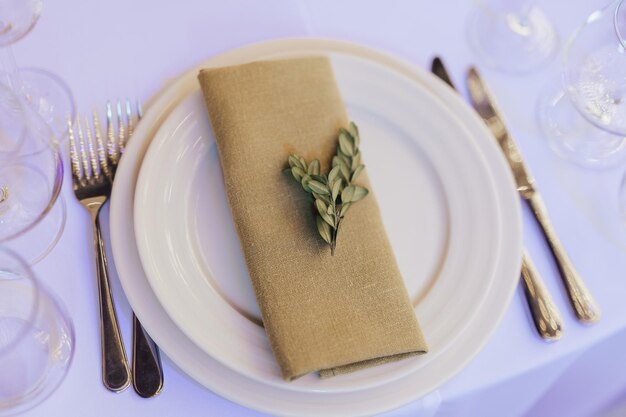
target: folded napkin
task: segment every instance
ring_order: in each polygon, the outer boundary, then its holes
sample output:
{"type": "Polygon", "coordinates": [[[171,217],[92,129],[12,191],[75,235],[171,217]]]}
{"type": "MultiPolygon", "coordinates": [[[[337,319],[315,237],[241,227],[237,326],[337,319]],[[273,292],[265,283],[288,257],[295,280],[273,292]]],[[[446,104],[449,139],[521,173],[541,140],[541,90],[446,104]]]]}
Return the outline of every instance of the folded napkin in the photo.
{"type": "Polygon", "coordinates": [[[294,180],[283,172],[289,154],[296,153],[308,160],[319,158],[324,172],[328,172],[337,144],[338,128],[349,123],[328,59],[320,57],[275,61],[264,61],[223,68],[201,70],[199,77],[207,109],[216,138],[230,207],[270,343],[284,378],[290,380],[314,371],[330,376],[426,352],[426,346],[384,229],[377,204],[365,171],[356,182],[370,189],[370,195],[351,208],[342,225],[335,256],[331,256],[329,248],[318,235],[314,213],[308,196],[294,180]]]}

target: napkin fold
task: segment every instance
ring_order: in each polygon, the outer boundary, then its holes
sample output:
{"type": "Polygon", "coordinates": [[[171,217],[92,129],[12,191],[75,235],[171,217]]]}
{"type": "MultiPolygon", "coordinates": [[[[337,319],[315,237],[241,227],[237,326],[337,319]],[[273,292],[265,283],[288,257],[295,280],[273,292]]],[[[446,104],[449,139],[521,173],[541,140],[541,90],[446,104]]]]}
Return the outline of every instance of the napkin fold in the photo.
{"type": "Polygon", "coordinates": [[[270,343],[284,378],[290,380],[318,370],[322,376],[340,374],[426,352],[427,348],[387,237],[370,183],[364,171],[356,182],[370,189],[370,195],[351,208],[342,225],[335,256],[331,256],[329,248],[318,235],[314,213],[308,196],[294,180],[283,172],[289,154],[296,153],[310,160],[319,158],[324,172],[328,172],[337,144],[338,128],[348,126],[346,111],[337,87],[329,60],[325,56],[274,61],[262,61],[229,67],[201,70],[199,77],[209,117],[215,134],[231,211],[270,343]]]}

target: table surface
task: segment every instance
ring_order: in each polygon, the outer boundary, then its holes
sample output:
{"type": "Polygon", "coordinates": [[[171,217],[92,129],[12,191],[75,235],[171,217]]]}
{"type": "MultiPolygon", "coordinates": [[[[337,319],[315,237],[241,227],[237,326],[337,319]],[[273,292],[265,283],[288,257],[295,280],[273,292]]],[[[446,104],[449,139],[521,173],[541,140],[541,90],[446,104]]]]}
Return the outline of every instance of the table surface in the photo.
{"type": "MultiPolygon", "coordinates": [[[[82,1],[52,0],[45,3],[42,17],[30,35],[13,46],[19,66],[46,68],[63,77],[72,88],[79,110],[86,114],[111,99],[130,97],[146,101],[171,79],[209,57],[239,46],[268,39],[296,37],[319,37],[352,41],[381,50],[415,65],[427,67],[435,54],[443,56],[455,81],[460,85],[467,66],[477,64],[493,90],[541,191],[562,242],[602,308],[602,321],[588,328],[575,321],[547,247],[538,228],[527,209],[523,212],[525,244],[564,318],[565,337],[557,343],[546,344],[536,336],[520,288],[492,339],[464,370],[430,396],[387,414],[391,416],[423,416],[442,411],[448,405],[488,396],[492,405],[481,415],[503,415],[496,412],[508,397],[497,396],[498,388],[513,380],[526,395],[508,406],[507,415],[524,415],[575,358],[589,356],[584,363],[597,368],[611,356],[582,353],[626,329],[626,279],[626,231],[617,213],[617,188],[624,170],[619,167],[602,171],[583,169],[558,159],[549,149],[536,124],[535,101],[548,85],[558,82],[558,60],[539,71],[522,76],[504,75],[482,67],[466,43],[465,22],[473,2],[457,0],[442,2],[403,0],[394,2],[275,0],[260,2],[237,0],[227,2],[190,0],[184,2],[137,0],[82,1]],[[523,375],[541,375],[525,382],[523,375]]],[[[62,386],[45,402],[26,414],[30,416],[77,415],[195,416],[206,415],[253,416],[261,414],[230,402],[199,386],[164,357],[165,387],[160,397],[144,401],[130,389],[117,395],[106,391],[100,380],[99,322],[89,215],[73,197],[68,174],[63,190],[68,206],[68,221],[63,237],[52,253],[34,269],[38,275],[64,302],[75,324],[76,348],[73,364],[62,386]]],[[[607,2],[563,1],[540,2],[563,39],[593,10],[607,2]]],[[[122,332],[130,353],[131,311],[113,271],[113,288],[122,332]]],[[[104,226],[108,225],[108,212],[104,211],[104,226]]]]}

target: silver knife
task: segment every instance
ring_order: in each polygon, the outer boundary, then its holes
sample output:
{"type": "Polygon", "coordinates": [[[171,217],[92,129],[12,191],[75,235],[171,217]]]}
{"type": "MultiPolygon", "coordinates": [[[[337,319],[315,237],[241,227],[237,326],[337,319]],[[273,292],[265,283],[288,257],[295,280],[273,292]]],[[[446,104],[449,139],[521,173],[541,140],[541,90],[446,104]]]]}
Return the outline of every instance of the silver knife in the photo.
{"type": "MultiPolygon", "coordinates": [[[[522,267],[520,277],[521,282],[523,285],[527,303],[536,329],[539,335],[547,341],[555,341],[561,338],[563,332],[562,320],[559,312],[553,302],[551,297],[527,253],[524,251],[522,259],[522,267]]],[[[435,57],[432,62],[431,71],[455,90],[456,90],[440,57],[435,57]]]]}
{"type": "Polygon", "coordinates": [[[523,162],[522,157],[516,144],[507,130],[503,119],[496,108],[495,103],[482,79],[475,68],[470,68],[467,74],[466,81],[471,103],[496,138],[510,166],[517,185],[517,189],[521,196],[529,205],[541,227],[555,260],[568,295],[569,300],[579,321],[588,324],[596,323],[600,317],[600,310],[575,268],[559,240],[550,220],[545,206],[541,197],[535,187],[534,180],[523,162]]]}

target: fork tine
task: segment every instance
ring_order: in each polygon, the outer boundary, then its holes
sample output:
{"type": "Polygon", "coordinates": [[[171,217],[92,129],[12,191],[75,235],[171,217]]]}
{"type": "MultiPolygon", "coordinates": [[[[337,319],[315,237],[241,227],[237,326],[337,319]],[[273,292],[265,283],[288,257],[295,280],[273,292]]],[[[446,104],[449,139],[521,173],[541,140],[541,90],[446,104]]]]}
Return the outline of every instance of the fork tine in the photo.
{"type": "Polygon", "coordinates": [[[119,153],[116,140],[113,124],[112,117],[112,107],[110,101],[107,104],[106,114],[107,122],[107,143],[109,156],[112,164],[113,165],[117,164],[119,157],[119,153]]]}
{"type": "Polygon", "coordinates": [[[132,136],[134,129],[134,123],[130,100],[127,97],[125,104],[127,123],[127,141],[132,136]]]}
{"type": "Polygon", "coordinates": [[[92,128],[90,124],[89,120],[87,116],[84,117],[85,125],[85,129],[90,162],[92,174],[95,179],[99,179],[100,175],[100,171],[98,161],[98,157],[97,152],[94,145],[94,140],[92,132],[92,128]]]}
{"type": "Polygon", "coordinates": [[[72,169],[72,173],[76,180],[80,181],[84,179],[82,175],[81,169],[78,152],[76,145],[75,135],[73,128],[73,124],[70,116],[68,114],[67,119],[68,134],[70,145],[70,156],[72,169]]]}
{"type": "Polygon", "coordinates": [[[107,155],[101,132],[101,128],[98,115],[95,109],[92,114],[93,123],[94,131],[98,153],[98,160],[100,164],[100,168],[104,175],[110,178],[111,176],[109,164],[109,159],[107,155]]]}
{"type": "Polygon", "coordinates": [[[79,141],[79,145],[80,149],[79,158],[82,162],[83,173],[84,177],[88,182],[92,179],[89,163],[85,146],[84,136],[81,122],[78,116],[76,122],[77,126],[77,130],[79,141]]]}
{"type": "Polygon", "coordinates": [[[117,108],[118,140],[118,145],[120,154],[124,153],[125,143],[125,133],[124,122],[122,116],[122,109],[121,102],[118,98],[117,104],[117,108]]]}

